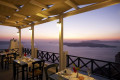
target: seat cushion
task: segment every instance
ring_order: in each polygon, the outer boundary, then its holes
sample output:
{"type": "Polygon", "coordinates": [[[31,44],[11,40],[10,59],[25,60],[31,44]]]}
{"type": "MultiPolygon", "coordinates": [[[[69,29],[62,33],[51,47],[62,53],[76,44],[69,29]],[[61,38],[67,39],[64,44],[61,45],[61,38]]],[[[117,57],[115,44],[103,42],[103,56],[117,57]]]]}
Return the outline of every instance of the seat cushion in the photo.
{"type": "MultiPolygon", "coordinates": [[[[37,76],[42,74],[42,71],[38,69],[34,71],[34,76],[37,76]]],[[[32,76],[33,74],[33,72],[31,71],[27,73],[29,74],[28,75],[32,76]]]]}

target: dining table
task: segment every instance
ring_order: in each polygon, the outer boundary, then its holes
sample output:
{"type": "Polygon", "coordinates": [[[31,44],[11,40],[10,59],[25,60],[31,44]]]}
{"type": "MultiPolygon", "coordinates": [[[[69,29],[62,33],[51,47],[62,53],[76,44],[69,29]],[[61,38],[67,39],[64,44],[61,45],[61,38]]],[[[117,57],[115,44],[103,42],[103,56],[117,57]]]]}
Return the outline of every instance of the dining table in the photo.
{"type": "Polygon", "coordinates": [[[109,80],[109,79],[102,77],[91,74],[89,77],[88,74],[86,72],[82,71],[74,72],[71,68],[67,68],[63,70],[49,76],[50,80],[109,80]]]}
{"type": "Polygon", "coordinates": [[[21,67],[22,71],[21,69],[22,79],[20,80],[27,80],[28,78],[28,71],[29,67],[32,67],[32,62],[39,61],[41,60],[37,58],[32,58],[23,56],[23,57],[17,59],[13,61],[13,76],[14,80],[16,80],[17,69],[16,65],[19,65],[17,66],[21,67]],[[26,72],[26,73],[25,74],[25,72],[26,72]],[[26,76],[25,77],[25,75],[26,75],[26,76]]]}
{"type": "Polygon", "coordinates": [[[4,61],[5,57],[13,56],[11,55],[13,55],[15,59],[16,57],[15,58],[16,53],[4,52],[5,53],[0,53],[1,61],[1,66],[2,70],[4,66],[4,61]],[[10,56],[8,56],[8,55],[9,55],[10,56]]]}

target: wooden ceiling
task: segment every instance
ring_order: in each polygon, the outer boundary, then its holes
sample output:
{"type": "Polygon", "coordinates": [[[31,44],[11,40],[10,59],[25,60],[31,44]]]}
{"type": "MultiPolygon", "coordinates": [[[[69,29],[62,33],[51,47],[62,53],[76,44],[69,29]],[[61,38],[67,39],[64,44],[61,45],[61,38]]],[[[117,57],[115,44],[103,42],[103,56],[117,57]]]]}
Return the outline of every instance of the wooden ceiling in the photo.
{"type": "Polygon", "coordinates": [[[66,17],[81,13],[88,11],[89,11],[100,8],[112,5],[120,3],[120,0],[0,0],[0,25],[4,25],[8,26],[17,27],[25,28],[30,26],[31,23],[34,23],[35,25],[44,23],[58,19],[61,14],[63,17],[66,17]]]}

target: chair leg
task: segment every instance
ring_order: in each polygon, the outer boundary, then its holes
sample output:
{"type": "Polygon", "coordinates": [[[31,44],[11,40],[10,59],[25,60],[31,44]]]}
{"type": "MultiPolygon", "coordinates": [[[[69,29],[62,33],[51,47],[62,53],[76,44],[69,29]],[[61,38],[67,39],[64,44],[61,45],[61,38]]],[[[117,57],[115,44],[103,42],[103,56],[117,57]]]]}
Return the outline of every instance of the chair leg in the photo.
{"type": "Polygon", "coordinates": [[[37,80],[38,80],[39,75],[38,77],[37,75],[37,80]]]}

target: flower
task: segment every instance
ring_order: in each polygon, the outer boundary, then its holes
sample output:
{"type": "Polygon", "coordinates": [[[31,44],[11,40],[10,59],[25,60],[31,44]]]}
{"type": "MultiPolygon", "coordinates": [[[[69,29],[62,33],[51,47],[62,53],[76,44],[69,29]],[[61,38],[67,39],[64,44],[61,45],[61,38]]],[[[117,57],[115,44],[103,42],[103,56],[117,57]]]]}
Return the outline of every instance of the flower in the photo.
{"type": "Polygon", "coordinates": [[[73,64],[74,68],[73,66],[73,70],[75,73],[79,70],[81,69],[78,67],[77,68],[75,64],[73,64]]]}

